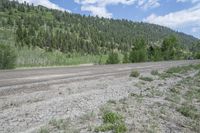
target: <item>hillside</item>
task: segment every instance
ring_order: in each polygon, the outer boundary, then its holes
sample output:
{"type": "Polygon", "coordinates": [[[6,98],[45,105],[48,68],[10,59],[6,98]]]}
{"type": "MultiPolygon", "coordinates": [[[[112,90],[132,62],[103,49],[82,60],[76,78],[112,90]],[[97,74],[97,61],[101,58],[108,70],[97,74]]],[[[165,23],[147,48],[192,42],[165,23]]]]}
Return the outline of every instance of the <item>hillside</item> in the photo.
{"type": "Polygon", "coordinates": [[[44,7],[40,6],[36,6],[25,4],[27,3],[21,4],[17,2],[11,2],[7,0],[1,0],[0,5],[0,31],[1,29],[0,38],[0,42],[6,44],[8,43],[14,45],[18,48],[40,48],[46,51],[58,51],[67,54],[67,57],[70,57],[75,54],[82,55],[91,55],[108,54],[110,51],[115,50],[122,52],[129,52],[132,46],[134,46],[135,40],[142,38],[148,46],[160,46],[165,38],[173,34],[183,49],[187,49],[191,48],[193,43],[199,40],[187,34],[176,32],[166,27],[161,26],[157,25],[140,22],[134,22],[126,20],[118,20],[87,16],[82,16],[78,14],[72,14],[67,12],[63,12],[56,10],[48,9],[44,7]]]}

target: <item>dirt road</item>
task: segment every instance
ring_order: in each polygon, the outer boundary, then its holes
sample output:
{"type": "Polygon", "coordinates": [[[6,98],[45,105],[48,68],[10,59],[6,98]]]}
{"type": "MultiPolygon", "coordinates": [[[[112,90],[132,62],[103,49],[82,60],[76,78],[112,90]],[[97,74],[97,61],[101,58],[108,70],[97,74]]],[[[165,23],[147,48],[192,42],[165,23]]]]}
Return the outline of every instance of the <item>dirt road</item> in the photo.
{"type": "Polygon", "coordinates": [[[95,66],[75,67],[68,67],[48,68],[34,69],[18,70],[4,71],[0,71],[0,87],[8,87],[12,86],[29,84],[36,83],[41,83],[54,81],[63,80],[67,80],[75,78],[79,78],[82,79],[83,77],[96,76],[103,75],[101,76],[108,75],[112,75],[124,73],[129,72],[134,69],[141,71],[156,69],[165,69],[173,66],[184,65],[200,62],[199,60],[192,60],[190,61],[179,61],[159,62],[139,63],[134,64],[130,64],[110,65],[95,66]]]}
{"type": "Polygon", "coordinates": [[[33,69],[0,71],[0,132],[8,133],[19,132],[34,132],[43,125],[53,118],[72,118],[80,116],[87,112],[97,110],[99,106],[111,99],[117,100],[127,96],[131,90],[132,82],[127,79],[132,69],[137,70],[143,73],[149,72],[152,70],[163,70],[175,66],[179,66],[200,63],[199,59],[189,61],[179,61],[139,63],[135,64],[115,65],[90,66],[80,67],[69,67],[33,69]]]}

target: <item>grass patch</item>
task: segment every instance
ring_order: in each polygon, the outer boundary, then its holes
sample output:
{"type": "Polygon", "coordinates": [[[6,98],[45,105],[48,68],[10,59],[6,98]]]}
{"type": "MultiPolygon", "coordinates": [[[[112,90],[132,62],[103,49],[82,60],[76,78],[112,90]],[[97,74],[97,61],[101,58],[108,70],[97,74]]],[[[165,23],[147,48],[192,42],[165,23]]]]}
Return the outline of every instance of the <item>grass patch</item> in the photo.
{"type": "Polygon", "coordinates": [[[112,123],[113,124],[117,122],[117,121],[121,121],[122,120],[122,116],[116,113],[108,111],[106,111],[103,116],[102,119],[103,117],[103,122],[106,123],[112,123]]]}
{"type": "Polygon", "coordinates": [[[127,128],[124,121],[122,116],[120,114],[113,112],[109,111],[105,111],[103,114],[102,120],[103,118],[103,124],[100,126],[95,128],[95,132],[100,132],[113,131],[115,133],[125,133],[127,130],[127,128]]]}
{"type": "MultiPolygon", "coordinates": [[[[158,74],[161,79],[164,79],[169,78],[175,75],[176,74],[183,74],[193,69],[197,69],[196,70],[200,69],[200,64],[196,64],[198,65],[193,65],[183,66],[179,67],[181,66],[175,67],[170,68],[164,72],[159,74],[158,72],[158,74]]],[[[151,73],[155,73],[157,72],[153,72],[151,73]]]]}
{"type": "Polygon", "coordinates": [[[60,120],[58,120],[54,119],[50,121],[49,124],[53,126],[54,127],[55,127],[60,130],[66,130],[69,126],[70,125],[69,121],[66,121],[62,119],[60,120]]]}
{"type": "Polygon", "coordinates": [[[183,66],[179,67],[181,66],[175,67],[173,67],[167,70],[166,73],[175,74],[179,73],[180,74],[186,73],[187,72],[193,69],[197,69],[200,68],[199,65],[200,67],[199,63],[198,65],[193,65],[183,66]]]}
{"type": "Polygon", "coordinates": [[[182,67],[173,67],[169,69],[165,72],[168,73],[172,74],[177,73],[181,73],[182,71],[182,67]]]}
{"type": "Polygon", "coordinates": [[[40,128],[40,130],[36,133],[49,133],[49,130],[45,127],[44,127],[40,128]]]}
{"type": "Polygon", "coordinates": [[[117,104],[117,101],[113,100],[109,100],[107,103],[113,104],[117,104]]]}
{"type": "Polygon", "coordinates": [[[144,81],[152,82],[153,80],[153,78],[149,77],[140,77],[139,79],[143,80],[144,81]]]}
{"type": "Polygon", "coordinates": [[[51,126],[55,129],[57,129],[59,131],[66,131],[76,133],[80,132],[72,127],[74,127],[72,124],[70,119],[65,119],[67,120],[63,119],[59,119],[59,120],[54,119],[50,121],[49,124],[51,126]]]}
{"type": "Polygon", "coordinates": [[[159,76],[162,80],[163,79],[169,78],[173,76],[173,74],[167,73],[163,72],[165,73],[160,73],[159,76]]]}
{"type": "Polygon", "coordinates": [[[151,73],[153,75],[159,75],[159,74],[158,70],[152,70],[151,73]]]}
{"type": "Polygon", "coordinates": [[[138,71],[134,70],[133,70],[130,75],[130,77],[139,77],[140,73],[138,71]]]}
{"type": "Polygon", "coordinates": [[[90,63],[95,64],[105,64],[107,59],[107,55],[101,55],[103,56],[97,55],[84,55],[84,56],[76,54],[65,54],[58,51],[48,52],[47,52],[44,50],[36,47],[35,49],[30,49],[26,47],[24,47],[20,49],[17,49],[17,63],[16,61],[17,67],[36,67],[55,66],[62,66],[69,65],[88,64],[90,63]]]}
{"type": "Polygon", "coordinates": [[[164,99],[175,103],[179,103],[181,99],[180,96],[175,93],[172,93],[168,95],[168,96],[164,99]]]}
{"type": "Polygon", "coordinates": [[[192,119],[198,119],[199,118],[199,114],[197,109],[192,105],[189,105],[186,103],[181,106],[182,107],[177,108],[178,113],[179,112],[186,117],[190,117],[192,119]]]}

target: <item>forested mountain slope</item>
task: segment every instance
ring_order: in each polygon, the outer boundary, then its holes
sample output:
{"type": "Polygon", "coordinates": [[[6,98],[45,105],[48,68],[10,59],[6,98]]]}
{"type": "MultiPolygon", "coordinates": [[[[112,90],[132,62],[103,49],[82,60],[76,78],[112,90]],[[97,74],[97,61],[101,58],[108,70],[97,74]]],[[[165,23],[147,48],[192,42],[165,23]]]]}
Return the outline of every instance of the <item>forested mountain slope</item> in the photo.
{"type": "Polygon", "coordinates": [[[125,51],[129,50],[135,39],[139,38],[143,38],[147,44],[161,44],[163,39],[171,34],[175,35],[181,45],[188,47],[190,47],[197,39],[191,36],[182,33],[176,32],[168,28],[161,26],[152,24],[135,22],[130,21],[126,20],[119,20],[109,19],[94,17],[88,17],[50,9],[40,6],[34,7],[36,6],[25,4],[20,4],[16,2],[11,2],[7,0],[1,0],[0,17],[0,26],[11,30],[16,36],[16,40],[15,44],[18,46],[38,46],[49,50],[56,49],[66,53],[76,52],[83,53],[96,54],[109,51],[113,49],[117,49],[121,51],[125,51]]]}

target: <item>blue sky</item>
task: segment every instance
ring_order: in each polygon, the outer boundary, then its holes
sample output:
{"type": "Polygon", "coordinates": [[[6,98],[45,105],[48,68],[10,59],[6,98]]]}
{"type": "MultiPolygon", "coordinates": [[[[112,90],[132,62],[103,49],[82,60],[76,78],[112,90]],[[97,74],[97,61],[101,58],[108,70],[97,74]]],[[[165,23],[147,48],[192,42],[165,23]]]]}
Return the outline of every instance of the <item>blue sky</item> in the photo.
{"type": "Polygon", "coordinates": [[[121,19],[126,19],[134,21],[142,21],[161,25],[169,27],[177,31],[183,32],[194,36],[200,39],[200,0],[19,0],[19,2],[25,1],[29,3],[32,3],[36,5],[42,5],[50,8],[69,11],[69,12],[74,13],[97,16],[108,18],[121,19]]]}

